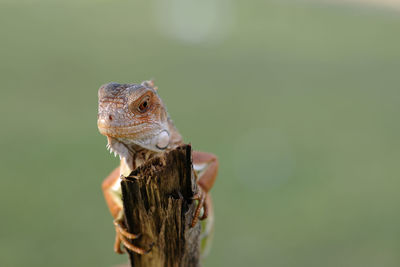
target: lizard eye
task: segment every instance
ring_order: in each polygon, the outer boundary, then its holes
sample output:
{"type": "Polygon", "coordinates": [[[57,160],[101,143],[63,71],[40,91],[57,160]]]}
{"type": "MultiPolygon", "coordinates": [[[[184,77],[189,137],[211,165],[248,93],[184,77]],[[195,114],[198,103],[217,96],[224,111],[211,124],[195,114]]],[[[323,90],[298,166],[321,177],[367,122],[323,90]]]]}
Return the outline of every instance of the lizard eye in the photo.
{"type": "Polygon", "coordinates": [[[147,96],[143,98],[140,103],[138,107],[138,111],[142,113],[146,112],[148,109],[150,105],[149,99],[150,100],[148,96],[147,96]]]}

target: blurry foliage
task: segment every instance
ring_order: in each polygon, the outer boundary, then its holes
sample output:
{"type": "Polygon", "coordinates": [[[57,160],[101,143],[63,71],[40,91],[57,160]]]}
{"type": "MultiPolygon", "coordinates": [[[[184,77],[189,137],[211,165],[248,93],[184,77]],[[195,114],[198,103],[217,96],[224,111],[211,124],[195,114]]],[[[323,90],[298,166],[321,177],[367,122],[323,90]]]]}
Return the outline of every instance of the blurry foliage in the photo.
{"type": "Polygon", "coordinates": [[[400,266],[398,170],[400,151],[399,143],[400,19],[396,12],[347,6],[335,6],[299,1],[226,1],[204,9],[215,8],[212,22],[186,38],[192,27],[208,19],[207,14],[179,17],[180,12],[194,12],[197,3],[179,9],[179,1],[160,10],[160,2],[105,1],[5,1],[0,4],[1,148],[0,212],[0,266],[108,266],[128,260],[113,254],[114,229],[100,189],[101,180],[118,164],[105,150],[106,139],[98,134],[96,124],[97,88],[108,81],[136,82],[154,77],[171,116],[187,142],[192,142],[195,149],[213,152],[219,156],[221,166],[218,180],[212,191],[216,210],[216,232],[213,248],[204,266],[400,266]],[[164,27],[179,27],[168,32],[164,27]],[[168,20],[182,18],[182,23],[168,20]]]}

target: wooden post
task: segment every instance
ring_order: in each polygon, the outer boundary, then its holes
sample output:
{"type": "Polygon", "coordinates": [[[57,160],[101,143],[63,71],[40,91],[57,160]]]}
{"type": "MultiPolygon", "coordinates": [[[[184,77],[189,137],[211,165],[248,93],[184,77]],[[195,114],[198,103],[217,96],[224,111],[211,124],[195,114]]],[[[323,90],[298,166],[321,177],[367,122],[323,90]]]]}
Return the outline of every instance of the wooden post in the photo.
{"type": "Polygon", "coordinates": [[[190,145],[184,145],[157,158],[152,159],[132,172],[130,176],[121,182],[126,225],[130,233],[140,233],[141,237],[131,242],[136,246],[147,249],[153,244],[152,250],[147,255],[140,255],[129,251],[131,266],[140,267],[157,266],[176,267],[195,267],[200,266],[199,260],[200,256],[200,223],[191,229],[190,226],[197,203],[191,199],[198,189],[193,172],[190,145]]]}

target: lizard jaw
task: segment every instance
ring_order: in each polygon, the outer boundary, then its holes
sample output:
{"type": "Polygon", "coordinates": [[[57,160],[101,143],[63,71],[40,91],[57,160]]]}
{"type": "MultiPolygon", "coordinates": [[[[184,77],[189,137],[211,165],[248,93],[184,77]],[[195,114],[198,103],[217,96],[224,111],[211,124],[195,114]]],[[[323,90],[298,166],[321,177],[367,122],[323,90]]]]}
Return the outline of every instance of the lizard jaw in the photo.
{"type": "Polygon", "coordinates": [[[168,146],[170,142],[170,134],[166,127],[164,129],[155,135],[151,137],[148,137],[140,139],[132,140],[133,143],[151,151],[158,152],[164,151],[168,146]]]}

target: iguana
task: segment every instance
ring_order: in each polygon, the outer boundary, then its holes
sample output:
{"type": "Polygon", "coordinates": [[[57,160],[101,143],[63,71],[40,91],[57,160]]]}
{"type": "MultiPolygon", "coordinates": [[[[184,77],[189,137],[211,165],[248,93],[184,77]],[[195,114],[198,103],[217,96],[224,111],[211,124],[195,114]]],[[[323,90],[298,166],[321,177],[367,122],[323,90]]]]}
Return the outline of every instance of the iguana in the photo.
{"type": "MultiPolygon", "coordinates": [[[[123,212],[121,188],[121,176],[127,176],[136,168],[151,158],[184,144],[181,136],[171,120],[163,103],[157,92],[157,88],[152,81],[145,81],[140,84],[120,84],[112,82],[101,86],[98,91],[98,116],[97,123],[100,133],[107,137],[107,149],[120,157],[120,165],[102,182],[102,189],[108,206],[113,217],[116,234],[114,249],[116,253],[122,254],[121,243],[128,249],[139,254],[147,254],[152,247],[146,249],[135,246],[127,239],[136,239],[140,235],[128,232],[123,223],[124,216],[123,212]]],[[[191,225],[195,226],[199,219],[203,220],[212,215],[212,204],[209,192],[215,181],[218,169],[218,161],[215,155],[203,152],[192,151],[193,167],[197,174],[197,182],[199,186],[199,193],[194,196],[198,203],[191,225]]]]}

